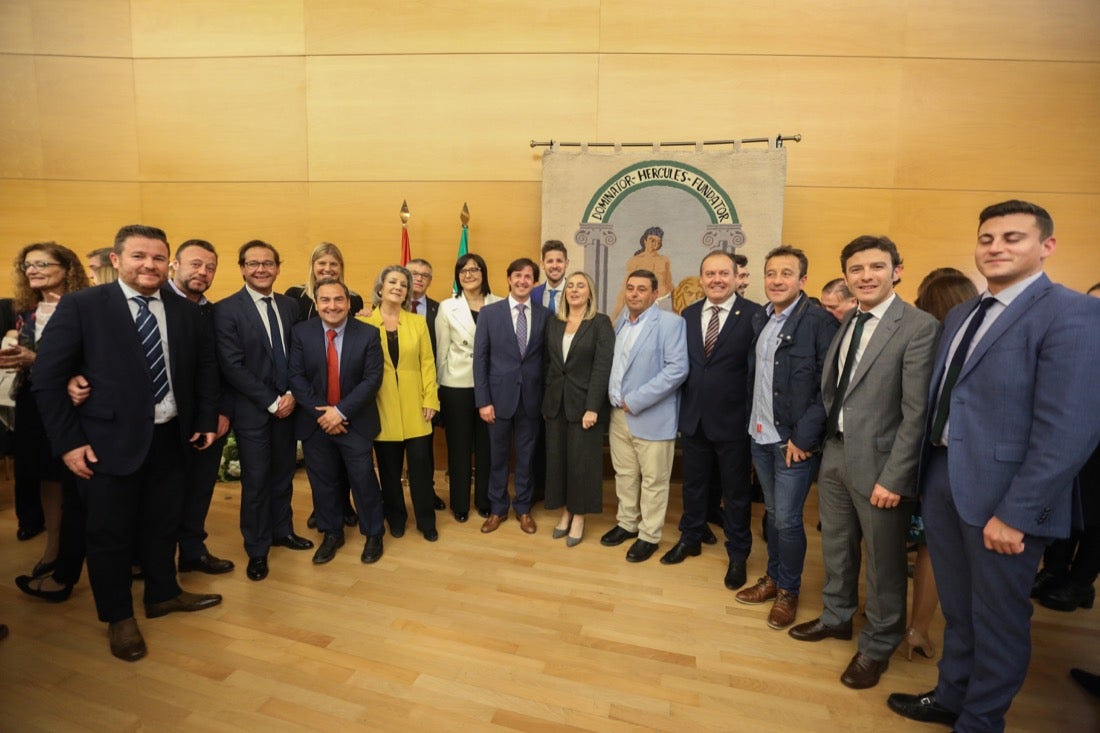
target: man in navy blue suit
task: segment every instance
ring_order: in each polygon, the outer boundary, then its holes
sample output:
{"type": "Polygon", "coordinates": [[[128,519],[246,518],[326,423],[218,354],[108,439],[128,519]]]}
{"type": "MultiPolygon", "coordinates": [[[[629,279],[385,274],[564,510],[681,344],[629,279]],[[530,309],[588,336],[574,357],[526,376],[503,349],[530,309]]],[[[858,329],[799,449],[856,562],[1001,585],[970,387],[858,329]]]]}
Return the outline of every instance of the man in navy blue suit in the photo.
{"type": "Polygon", "coordinates": [[[382,379],[383,357],[378,329],[349,318],[350,294],[345,284],[336,280],[322,280],[315,285],[315,300],[319,317],[295,325],[292,334],[289,369],[290,386],[297,403],[295,418],[297,436],[303,443],[306,470],[310,481],[318,527],[325,537],[313,558],[315,565],[329,562],[344,543],[343,504],[344,490],[341,475],[347,475],[356,506],[361,533],[367,538],[361,561],[373,564],[382,556],[383,517],[380,488],[372,462],[372,444],[380,429],[376,397],[382,379]]]}
{"type": "Polygon", "coordinates": [[[480,529],[484,533],[494,532],[506,518],[511,502],[523,532],[531,535],[538,530],[530,512],[533,499],[532,462],[541,418],[541,404],[543,393],[543,341],[548,310],[530,299],[531,291],[539,276],[539,266],[527,257],[512,261],[507,270],[510,294],[508,298],[481,308],[475,335],[474,356],[475,401],[481,417],[489,426],[491,461],[489,492],[491,512],[480,529]],[[515,498],[510,502],[507,489],[510,457],[515,439],[515,498]]]}
{"type": "Polygon", "coordinates": [[[241,462],[241,529],[249,562],[245,573],[256,582],[268,577],[268,552],[272,545],[298,550],[312,549],[314,543],[293,533],[291,501],[296,458],[293,419],[295,399],[289,388],[288,367],[289,334],[300,313],[295,299],[272,292],[280,267],[280,257],[272,245],[255,239],[241,246],[237,260],[245,283],[244,288],[215,305],[215,326],[218,358],[226,388],[233,391],[234,428],[241,462]]]}
{"type": "Polygon", "coordinates": [[[1004,731],[1006,710],[1025,679],[1030,656],[1031,587],[1042,552],[1053,538],[1068,536],[1078,497],[1074,497],[1074,478],[1100,439],[1100,393],[1093,384],[1100,359],[1100,302],[1052,283],[1043,272],[1043,262],[1055,249],[1052,218],[1042,207],[1014,199],[988,207],[980,214],[975,260],[989,287],[983,294],[954,308],[946,319],[929,392],[929,425],[921,469],[922,506],[927,539],[946,623],[943,655],[936,689],[920,695],[892,694],[887,701],[892,710],[911,719],[953,725],[958,732],[1004,731]]]}
{"type": "Polygon", "coordinates": [[[144,572],[144,602],[147,618],[178,611],[195,611],[221,603],[221,595],[183,592],[177,582],[174,555],[183,502],[185,450],[206,448],[213,442],[217,416],[217,371],[209,330],[203,326],[199,308],[176,296],[162,297],[161,289],[167,280],[170,251],[164,231],[153,227],[132,224],[118,231],[111,259],[118,272],[118,282],[67,294],[46,327],[33,370],[33,388],[52,447],[77,478],[79,492],[87,510],[87,568],[100,620],[108,623],[111,654],[130,662],[144,657],[147,649],[133,614],[131,566],[135,548],[144,572]],[[81,374],[91,390],[86,400],[74,407],[67,390],[69,379],[81,374]]]}

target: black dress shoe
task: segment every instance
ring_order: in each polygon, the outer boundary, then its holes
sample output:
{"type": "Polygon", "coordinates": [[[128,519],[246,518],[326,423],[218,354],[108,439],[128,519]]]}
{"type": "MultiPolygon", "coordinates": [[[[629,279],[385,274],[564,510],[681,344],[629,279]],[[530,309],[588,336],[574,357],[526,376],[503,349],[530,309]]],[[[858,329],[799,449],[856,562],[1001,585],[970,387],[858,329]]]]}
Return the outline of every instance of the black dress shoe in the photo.
{"type": "Polygon", "coordinates": [[[1039,603],[1045,607],[1058,611],[1071,612],[1079,608],[1092,609],[1095,599],[1095,590],[1092,584],[1087,585],[1065,581],[1060,584],[1048,586],[1039,596],[1039,603]]]}
{"type": "Polygon", "coordinates": [[[727,589],[732,590],[736,590],[744,586],[747,580],[747,574],[746,563],[743,561],[735,561],[731,560],[724,578],[724,584],[727,589]]]}
{"type": "Polygon", "coordinates": [[[664,554],[660,559],[660,563],[669,565],[682,563],[688,556],[699,556],[702,549],[698,546],[690,546],[682,542],[678,542],[674,547],[664,554]]]}
{"type": "Polygon", "coordinates": [[[358,515],[354,510],[345,508],[343,516],[343,522],[346,527],[355,527],[358,523],[358,515]]]}
{"type": "Polygon", "coordinates": [[[250,557],[246,571],[247,576],[250,580],[257,581],[265,579],[268,575],[269,570],[268,565],[268,561],[266,556],[260,557],[250,557]]]}
{"type": "Polygon", "coordinates": [[[893,693],[888,696],[887,703],[889,708],[896,713],[904,717],[921,722],[935,723],[949,726],[954,725],[959,716],[955,713],[942,706],[937,702],[934,689],[926,693],[915,695],[900,693],[893,693]]]}
{"type": "Polygon", "coordinates": [[[1070,668],[1070,676],[1087,692],[1095,697],[1100,698],[1100,676],[1079,668],[1070,668]]]}
{"type": "Polygon", "coordinates": [[[434,501],[433,506],[436,511],[441,511],[446,509],[446,504],[438,495],[434,495],[434,501]]]}
{"type": "Polygon", "coordinates": [[[310,540],[306,539],[291,532],[288,536],[272,539],[271,546],[283,547],[297,551],[312,549],[315,544],[310,540]]]}
{"type": "Polygon", "coordinates": [[[848,640],[852,639],[852,627],[851,622],[834,627],[826,626],[819,617],[813,620],[795,626],[789,629],[789,635],[796,640],[805,641],[818,641],[829,638],[848,640]]]}
{"type": "Polygon", "coordinates": [[[627,540],[638,536],[638,531],[630,532],[618,525],[613,528],[602,536],[600,541],[603,546],[618,546],[627,540]]]}
{"type": "Polygon", "coordinates": [[[318,526],[317,520],[315,512],[311,512],[307,520],[307,527],[310,529],[316,530],[318,526]]]}
{"type": "Polygon", "coordinates": [[[193,612],[203,610],[218,605],[222,602],[222,596],[218,594],[200,594],[186,591],[182,591],[175,597],[165,601],[145,604],[145,610],[147,618],[155,618],[175,612],[193,612]]]}
{"type": "Polygon", "coordinates": [[[364,549],[361,555],[361,562],[365,564],[369,564],[377,562],[383,556],[383,539],[382,535],[372,536],[367,538],[365,544],[364,549]]]}
{"type": "Polygon", "coordinates": [[[205,554],[196,558],[188,559],[180,559],[179,564],[179,572],[198,571],[207,574],[223,574],[232,571],[235,567],[233,562],[229,560],[219,558],[210,554],[205,554]]]}
{"type": "Polygon", "coordinates": [[[405,526],[395,526],[391,525],[390,530],[391,536],[395,538],[400,538],[404,536],[405,532],[405,526]]]}
{"type": "Polygon", "coordinates": [[[39,535],[45,530],[44,526],[38,527],[19,527],[17,530],[17,539],[20,541],[27,541],[39,535]]]}
{"type": "Polygon", "coordinates": [[[468,521],[468,512],[455,512],[454,514],[455,520],[459,523],[464,523],[468,521]]]}
{"type": "Polygon", "coordinates": [[[478,508],[477,511],[478,515],[482,518],[487,518],[491,515],[491,510],[478,508]]]}
{"type": "Polygon", "coordinates": [[[715,534],[709,528],[704,525],[701,541],[704,544],[713,545],[717,544],[718,540],[715,534]]]}
{"type": "Polygon", "coordinates": [[[1063,580],[1065,576],[1054,572],[1044,566],[1035,576],[1029,597],[1037,599],[1048,589],[1063,580]]]}
{"type": "Polygon", "coordinates": [[[643,540],[637,539],[628,551],[626,555],[627,562],[637,563],[646,561],[654,554],[658,547],[658,543],[653,543],[643,540]]]}
{"type": "Polygon", "coordinates": [[[435,542],[439,539],[438,531],[433,528],[424,531],[423,533],[424,539],[430,542],[435,542]]]}
{"type": "Polygon", "coordinates": [[[15,580],[17,587],[26,594],[45,600],[52,603],[59,603],[68,599],[74,586],[68,585],[58,590],[50,591],[41,590],[41,585],[46,577],[37,577],[25,575],[20,575],[15,580]],[[37,582],[37,587],[31,585],[37,582]]]}
{"type": "Polygon", "coordinates": [[[313,564],[325,564],[333,559],[337,550],[345,544],[345,540],[343,536],[332,533],[326,533],[320,545],[314,555],[312,559],[313,564]]]}

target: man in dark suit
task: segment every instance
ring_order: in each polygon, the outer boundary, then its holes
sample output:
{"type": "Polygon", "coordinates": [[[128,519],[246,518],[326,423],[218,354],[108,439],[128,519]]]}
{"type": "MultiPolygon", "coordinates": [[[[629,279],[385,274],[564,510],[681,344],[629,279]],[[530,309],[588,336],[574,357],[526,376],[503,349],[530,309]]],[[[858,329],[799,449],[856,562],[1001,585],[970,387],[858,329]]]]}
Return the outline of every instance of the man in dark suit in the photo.
{"type": "Polygon", "coordinates": [[[530,294],[539,274],[539,266],[526,257],[512,261],[507,270],[510,294],[508,298],[485,306],[481,309],[475,334],[474,357],[475,402],[481,417],[489,426],[491,459],[489,493],[491,513],[480,528],[483,533],[494,532],[506,518],[511,502],[523,532],[532,535],[538,529],[530,513],[532,502],[532,461],[541,418],[541,405],[543,393],[543,344],[548,310],[530,300],[530,294]],[[515,498],[510,502],[507,489],[510,457],[515,439],[515,498]]]}
{"type": "Polygon", "coordinates": [[[956,731],[1004,731],[1006,711],[1026,678],[1030,654],[1031,587],[1042,551],[1053,538],[1068,536],[1080,498],[1074,495],[1074,478],[1100,439],[1100,393],[1094,384],[1100,357],[1100,302],[1052,283],[1043,272],[1043,262],[1055,249],[1052,218],[1041,206],[1014,199],[988,207],[980,213],[975,261],[988,283],[987,292],[952,309],[946,320],[928,396],[929,424],[921,474],[922,507],[927,539],[946,623],[943,654],[936,689],[922,695],[891,694],[887,704],[904,717],[954,726],[956,731]]]}
{"type": "MultiPolygon", "coordinates": [[[[564,243],[559,240],[546,240],[541,248],[541,270],[546,279],[532,289],[531,300],[547,308],[551,320],[555,317],[558,305],[564,296],[565,278],[569,263],[568,253],[564,243]]],[[[534,463],[532,467],[533,495],[533,502],[543,501],[545,497],[546,475],[547,469],[545,421],[540,424],[534,452],[534,463]]]]}
{"type": "Polygon", "coordinates": [[[803,520],[803,507],[818,466],[824,437],[826,416],[820,392],[821,378],[827,352],[837,328],[837,320],[824,310],[813,305],[803,292],[809,262],[802,250],[783,245],[770,251],[765,260],[764,285],[769,304],[753,318],[754,348],[750,353],[749,372],[752,400],[749,424],[752,458],[762,487],[766,512],[767,571],[754,586],[738,591],[734,600],[754,606],[775,599],[766,621],[772,629],[784,629],[795,621],[807,543],[803,520]]]}
{"type": "Polygon", "coordinates": [[[184,450],[208,448],[213,440],[217,417],[217,378],[214,354],[198,308],[180,298],[161,298],[161,288],[167,280],[170,251],[163,230],[134,224],[118,231],[111,259],[119,274],[118,282],[67,294],[50,320],[33,368],[33,387],[52,447],[78,479],[78,490],[87,508],[87,566],[99,618],[108,624],[112,655],[131,662],[143,657],[147,649],[133,614],[131,568],[135,547],[145,575],[144,606],[149,619],[176,611],[195,611],[219,604],[222,596],[183,592],[177,584],[174,555],[184,493],[184,450]],[[82,374],[92,390],[86,402],[74,407],[66,388],[71,377],[82,374]]]}
{"type": "Polygon", "coordinates": [[[218,356],[225,385],[233,391],[234,428],[241,462],[241,527],[248,558],[247,577],[258,582],[268,575],[268,549],[273,545],[296,550],[309,550],[314,544],[294,533],[291,504],[296,451],[292,416],[296,401],[289,388],[288,367],[289,331],[298,318],[299,306],[294,299],[272,292],[280,267],[279,255],[273,246],[255,239],[241,246],[238,260],[245,287],[215,305],[215,326],[218,356]]]}
{"type": "MultiPolygon", "coordinates": [[[[427,322],[433,355],[437,353],[435,323],[439,307],[439,302],[427,296],[427,289],[430,285],[433,277],[433,269],[431,263],[421,258],[416,258],[409,261],[406,266],[412,276],[410,311],[419,315],[424,316],[427,322]]],[[[434,500],[434,508],[438,511],[446,509],[446,503],[436,494],[434,500]]],[[[433,495],[435,490],[434,481],[434,440],[431,451],[432,479],[433,495]]],[[[438,411],[433,421],[433,426],[440,426],[443,414],[438,411]]]]}
{"type": "Polygon", "coordinates": [[[939,326],[935,318],[901,301],[892,290],[903,266],[896,245],[886,237],[860,236],[845,246],[841,254],[842,271],[859,304],[842,322],[827,354],[822,380],[827,436],[818,483],[823,558],[827,578],[822,591],[824,607],[821,617],[792,627],[788,634],[801,641],[817,641],[827,638],[851,639],[853,617],[857,611],[861,537],[866,548],[866,622],[860,635],[858,650],[841,677],[841,683],[858,690],[875,686],[905,632],[907,583],[906,537],[917,489],[917,469],[924,426],[926,396],[939,326]]]}
{"type": "Polygon", "coordinates": [[[747,433],[749,397],[748,360],[753,339],[752,320],[761,307],[736,295],[737,267],[731,253],[715,250],[704,257],[700,264],[700,279],[705,298],[686,307],[682,313],[685,322],[689,372],[683,387],[678,420],[683,452],[683,512],[679,525],[681,539],[660,558],[663,564],[679,564],[688,556],[700,555],[702,539],[707,532],[708,490],[716,476],[721,486],[728,567],[724,582],[729,589],[740,588],[746,581],[745,564],[751,548],[751,500],[749,439],[747,433]]]}
{"type": "Polygon", "coordinates": [[[313,558],[315,565],[329,562],[345,541],[343,517],[344,475],[350,480],[361,532],[367,539],[361,558],[364,563],[374,563],[382,556],[383,516],[380,487],[372,463],[372,444],[380,429],[376,397],[382,379],[383,357],[378,329],[350,318],[350,292],[341,281],[324,279],[315,285],[314,297],[319,318],[306,320],[293,328],[289,366],[290,385],[297,404],[295,419],[297,437],[303,442],[306,470],[310,481],[318,527],[325,537],[313,558]]]}

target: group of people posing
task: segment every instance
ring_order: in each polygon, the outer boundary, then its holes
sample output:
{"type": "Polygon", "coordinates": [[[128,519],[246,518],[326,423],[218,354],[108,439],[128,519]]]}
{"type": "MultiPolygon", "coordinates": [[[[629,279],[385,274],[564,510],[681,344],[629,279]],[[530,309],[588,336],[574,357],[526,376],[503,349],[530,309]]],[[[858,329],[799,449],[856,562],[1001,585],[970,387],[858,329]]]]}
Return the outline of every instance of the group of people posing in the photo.
{"type": "Polygon", "coordinates": [[[359,526],[364,564],[381,559],[385,529],[400,538],[409,519],[401,479],[406,463],[415,527],[430,543],[438,540],[432,447],[433,424],[446,430],[451,511],[459,524],[468,521],[472,501],[489,534],[514,514],[521,532],[538,532],[531,509],[544,476],[545,508],[562,512],[551,534],[572,548],[584,539],[585,516],[602,511],[603,446],[608,440],[618,502],[615,526],[599,539],[607,547],[627,542],[630,563],[651,559],[662,540],[677,438],[682,449],[683,505],[678,539],[659,561],[677,565],[718,541],[707,520],[723,526],[728,564],[723,581],[741,604],[771,604],[766,623],[798,640],[852,639],[861,564],[866,567],[865,617],[856,653],[839,679],[852,689],[875,686],[899,644],[931,656],[927,630],[938,589],[947,623],[938,687],[922,695],[891,694],[890,706],[900,714],[969,731],[997,730],[1028,669],[1031,586],[1042,551],[1054,538],[1069,536],[1076,499],[1074,478],[1100,439],[1100,395],[1086,385],[1100,358],[1100,302],[1053,285],[1041,270],[1056,244],[1050,214],[1034,204],[1009,200],[981,212],[974,261],[989,285],[982,295],[962,273],[941,269],[922,282],[915,308],[894,294],[903,263],[895,243],[883,236],[857,236],[839,254],[843,278],[828,284],[820,302],[804,293],[809,261],[800,249],[781,245],[764,258],[765,307],[742,297],[749,273],[740,255],[712,250],[699,264],[702,298],[676,314],[660,307],[658,275],[641,268],[627,274],[615,323],[599,311],[591,277],[569,270],[568,252],[558,240],[543,245],[541,263],[519,257],[507,267],[508,296],[494,296],[484,258],[466,253],[454,265],[455,296],[439,304],[426,296],[434,271],[424,259],[382,269],[368,303],[345,284],[342,255],[331,243],[314,250],[308,282],[281,295],[273,290],[282,264],[273,245],[251,240],[237,252],[244,288],[213,306],[205,298],[218,264],[211,244],[189,239],[172,256],[163,230],[124,226],[110,255],[119,282],[90,289],[76,255],[55,243],[31,244],[16,259],[18,344],[0,352],[0,367],[22,369],[27,378],[17,400],[17,432],[41,472],[35,477],[49,540],[41,563],[18,583],[25,592],[51,600],[67,599],[86,555],[92,590],[115,656],[134,661],[147,652],[133,613],[130,585],[135,565],[144,575],[146,616],[209,608],[222,598],[182,591],[175,571],[229,572],[234,564],[208,552],[203,528],[225,435],[233,426],[241,464],[241,524],[250,580],[267,578],[270,547],[314,549],[294,528],[290,505],[296,441],[301,441],[315,509],[309,521],[323,536],[312,562],[326,564],[345,543],[345,527],[359,526]],[[795,625],[807,544],[802,506],[817,479],[825,577],[820,616],[795,625]],[[752,465],[764,491],[766,573],[748,587],[752,465]],[[914,515],[922,518],[927,548],[917,561],[913,623],[907,627],[907,541],[914,515]]]}

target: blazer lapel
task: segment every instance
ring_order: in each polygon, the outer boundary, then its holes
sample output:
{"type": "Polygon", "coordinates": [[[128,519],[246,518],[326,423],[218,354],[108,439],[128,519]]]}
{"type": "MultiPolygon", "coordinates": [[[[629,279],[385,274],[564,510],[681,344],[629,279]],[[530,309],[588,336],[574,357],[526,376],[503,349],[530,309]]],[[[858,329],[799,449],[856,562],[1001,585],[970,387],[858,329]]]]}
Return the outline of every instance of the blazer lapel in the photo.
{"type": "Polygon", "coordinates": [[[839,353],[844,334],[848,331],[857,309],[853,308],[843,318],[840,326],[833,339],[827,352],[823,370],[822,383],[822,396],[831,402],[836,393],[836,389],[839,378],[839,353]]]}
{"type": "MultiPolygon", "coordinates": [[[[563,363],[568,363],[569,359],[577,352],[579,346],[585,339],[590,338],[590,334],[592,325],[592,321],[588,320],[582,320],[573,338],[570,349],[569,356],[563,359],[563,363]]],[[[556,346],[559,353],[563,351],[563,346],[560,339],[556,339],[558,342],[556,346]]],[[[563,325],[563,333],[564,331],[564,323],[563,325]]]]}
{"type": "Polygon", "coordinates": [[[899,327],[903,312],[903,308],[901,299],[895,299],[894,303],[890,306],[881,321],[876,327],[870,339],[861,356],[849,383],[846,394],[850,394],[863,378],[899,327]]]}
{"type": "Polygon", "coordinates": [[[961,381],[968,373],[974,369],[984,355],[991,347],[1015,322],[1032,308],[1037,300],[1045,295],[1050,291],[1052,284],[1045,274],[1012,301],[1011,305],[1000,314],[975,346],[966,360],[957,380],[961,381]]]}

